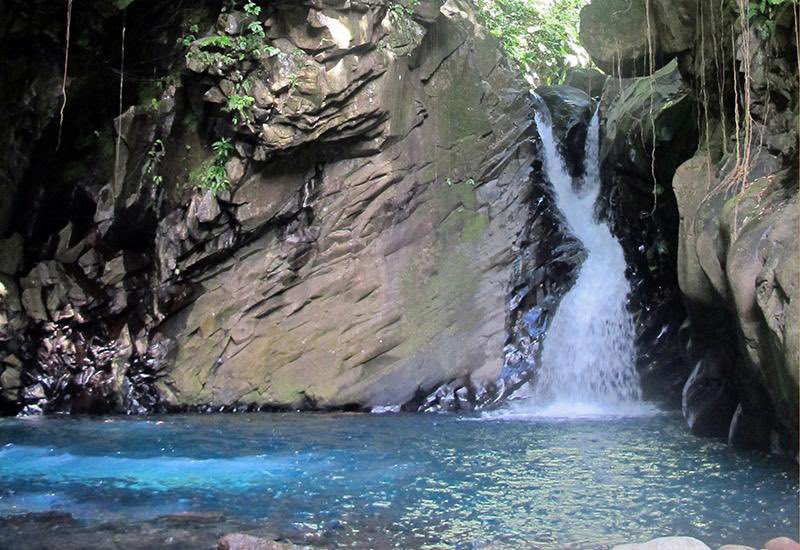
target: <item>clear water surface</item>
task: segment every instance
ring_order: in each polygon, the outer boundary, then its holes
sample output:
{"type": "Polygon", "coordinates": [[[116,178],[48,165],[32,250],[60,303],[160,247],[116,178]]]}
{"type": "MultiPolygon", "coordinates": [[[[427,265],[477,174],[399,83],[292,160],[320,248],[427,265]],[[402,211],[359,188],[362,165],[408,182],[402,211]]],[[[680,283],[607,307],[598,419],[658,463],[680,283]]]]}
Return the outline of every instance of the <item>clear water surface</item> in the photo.
{"type": "MultiPolygon", "coordinates": [[[[671,534],[693,535],[712,545],[733,542],[757,545],[774,536],[798,534],[798,482],[795,465],[762,454],[735,452],[721,442],[692,437],[679,417],[669,414],[633,418],[508,420],[437,415],[285,414],[247,414],[243,415],[182,415],[148,418],[64,418],[0,419],[0,517],[0,546],[12,536],[10,519],[24,513],[58,510],[70,512],[84,529],[114,524],[115,534],[157,517],[184,512],[208,513],[208,521],[180,528],[197,531],[198,540],[212,547],[220,532],[231,527],[213,524],[236,520],[236,530],[263,528],[294,541],[333,547],[386,548],[522,548],[601,545],[671,534]]],[[[60,529],[60,547],[69,547],[68,530],[60,529]]]]}

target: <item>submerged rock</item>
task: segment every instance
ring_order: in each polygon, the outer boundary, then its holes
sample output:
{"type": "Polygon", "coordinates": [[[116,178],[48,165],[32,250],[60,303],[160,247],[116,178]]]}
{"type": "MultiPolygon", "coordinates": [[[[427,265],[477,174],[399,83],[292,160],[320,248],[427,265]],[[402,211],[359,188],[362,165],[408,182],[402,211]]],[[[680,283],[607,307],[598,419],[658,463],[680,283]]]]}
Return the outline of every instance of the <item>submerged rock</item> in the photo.
{"type": "Polygon", "coordinates": [[[238,533],[223,536],[219,541],[217,547],[218,550],[287,550],[298,549],[302,547],[288,543],[284,543],[272,541],[266,539],[238,533]]]}
{"type": "Polygon", "coordinates": [[[685,537],[678,536],[674,537],[666,537],[656,538],[643,543],[624,544],[614,546],[612,550],[711,550],[709,546],[697,539],[690,537],[685,537]]]}
{"type": "Polygon", "coordinates": [[[779,537],[767,541],[764,545],[764,550],[800,550],[800,544],[796,541],[790,538],[786,537],[779,537]]]}

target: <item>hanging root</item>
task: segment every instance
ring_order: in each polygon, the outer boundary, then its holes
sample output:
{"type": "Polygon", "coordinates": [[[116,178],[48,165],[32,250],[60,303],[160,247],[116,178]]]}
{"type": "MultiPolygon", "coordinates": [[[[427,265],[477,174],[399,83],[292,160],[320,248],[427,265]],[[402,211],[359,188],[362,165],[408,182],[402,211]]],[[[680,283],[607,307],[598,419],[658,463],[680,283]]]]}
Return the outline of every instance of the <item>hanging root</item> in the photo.
{"type": "MultiPolygon", "coordinates": [[[[743,88],[744,100],[742,117],[743,129],[743,148],[741,164],[738,168],[741,185],[739,192],[744,192],[748,186],[748,178],[751,166],[751,156],[753,125],[753,120],[751,112],[752,99],[751,92],[752,85],[751,68],[752,60],[750,24],[748,18],[748,2],[744,0],[738,0],[743,52],[743,61],[742,66],[744,74],[743,88]]],[[[738,233],[738,200],[734,205],[734,219],[732,229],[732,236],[734,240],[738,233]]]]}
{"type": "Polygon", "coordinates": [[[65,53],[64,67],[61,93],[62,91],[62,103],[59,116],[59,127],[56,147],[56,151],[60,148],[66,103],[67,103],[67,95],[66,88],[68,72],[69,53],[70,47],[71,21],[72,9],[73,0],[67,0],[66,34],[65,53]]]}
{"type": "MultiPolygon", "coordinates": [[[[737,2],[740,37],[741,35],[742,59],[740,64],[744,78],[739,82],[738,74],[736,40],[736,21],[732,22],[730,29],[731,51],[731,63],[733,76],[735,159],[734,165],[713,189],[712,194],[722,190],[734,195],[746,190],[748,186],[748,177],[752,167],[753,155],[752,147],[753,143],[753,131],[754,121],[751,110],[752,104],[752,81],[751,68],[753,57],[751,45],[751,29],[747,14],[747,0],[738,0],[737,2]]],[[[738,231],[738,202],[734,204],[733,215],[732,239],[736,239],[738,231]]]]}
{"type": "Polygon", "coordinates": [[[653,206],[651,211],[651,215],[655,214],[658,204],[658,186],[655,167],[656,161],[656,149],[657,143],[656,122],[653,115],[653,111],[655,90],[654,76],[655,68],[655,52],[651,16],[650,0],[645,0],[645,9],[647,32],[647,58],[650,88],[649,112],[649,116],[652,134],[651,171],[651,176],[653,183],[653,206]]]}
{"type": "MultiPolygon", "coordinates": [[[[710,139],[711,128],[710,130],[709,103],[707,91],[707,76],[705,50],[706,46],[705,31],[705,17],[702,0],[698,2],[699,13],[700,45],[701,58],[700,85],[702,92],[702,102],[704,118],[703,125],[698,124],[698,128],[703,128],[703,132],[705,140],[706,152],[708,159],[706,172],[707,182],[707,188],[711,188],[712,174],[711,165],[712,159],[710,139]]],[[[718,65],[716,58],[716,38],[714,38],[715,70],[718,65]]]]}
{"type": "MultiPolygon", "coordinates": [[[[800,12],[800,4],[795,3],[792,7],[794,18],[795,46],[798,73],[797,74],[796,85],[800,91],[800,15],[797,13],[800,12]]],[[[798,173],[800,176],[800,127],[796,128],[798,143],[798,173]]]]}
{"type": "Polygon", "coordinates": [[[723,27],[723,4],[724,0],[720,0],[719,7],[719,14],[718,19],[720,23],[719,30],[716,23],[717,17],[714,11],[715,2],[708,2],[711,9],[711,36],[713,41],[713,45],[715,73],[717,76],[717,81],[718,107],[719,111],[718,116],[721,126],[722,136],[722,145],[723,155],[727,155],[728,151],[726,120],[724,106],[724,95],[726,87],[726,75],[724,66],[719,59],[724,59],[724,43],[722,39],[723,27]],[[720,37],[719,42],[717,39],[718,32],[720,37]]]}
{"type": "Polygon", "coordinates": [[[115,156],[114,179],[115,188],[118,184],[117,178],[120,170],[119,163],[121,145],[122,131],[123,98],[124,82],[125,45],[126,23],[126,13],[123,11],[123,21],[121,35],[121,56],[120,73],[119,96],[119,114],[117,120],[117,134],[115,156]]]}

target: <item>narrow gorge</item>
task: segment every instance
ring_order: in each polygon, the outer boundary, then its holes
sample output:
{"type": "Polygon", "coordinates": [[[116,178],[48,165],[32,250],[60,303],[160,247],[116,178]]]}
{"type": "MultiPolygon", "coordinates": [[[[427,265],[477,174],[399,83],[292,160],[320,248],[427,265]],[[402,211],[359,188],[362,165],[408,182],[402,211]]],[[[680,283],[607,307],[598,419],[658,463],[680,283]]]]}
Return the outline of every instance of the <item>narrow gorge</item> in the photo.
{"type": "Polygon", "coordinates": [[[232,532],[311,547],[404,548],[606,548],[635,540],[685,533],[713,545],[739,543],[757,546],[776,536],[798,538],[800,220],[798,216],[800,6],[793,0],[559,0],[555,2],[482,0],[177,0],[6,0],[0,25],[0,119],[0,519],[0,547],[126,548],[161,547],[171,536],[179,548],[204,548],[232,532]],[[518,22],[536,12],[573,13],[580,26],[554,39],[546,17],[526,26],[518,22]],[[530,56],[558,50],[560,66],[530,56]],[[60,532],[35,543],[38,531],[60,532]]]}

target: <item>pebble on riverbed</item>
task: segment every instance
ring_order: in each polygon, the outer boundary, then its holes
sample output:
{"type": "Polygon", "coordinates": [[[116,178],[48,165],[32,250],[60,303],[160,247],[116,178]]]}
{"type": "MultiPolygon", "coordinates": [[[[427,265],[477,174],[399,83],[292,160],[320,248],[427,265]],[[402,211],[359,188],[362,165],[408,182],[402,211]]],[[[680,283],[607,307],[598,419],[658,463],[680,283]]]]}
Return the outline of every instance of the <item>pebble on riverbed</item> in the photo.
{"type": "Polygon", "coordinates": [[[774,538],[766,542],[764,546],[765,550],[800,550],[800,543],[788,537],[777,537],[779,538],[774,538]]]}
{"type": "Polygon", "coordinates": [[[711,550],[706,544],[692,537],[661,537],[642,543],[637,543],[618,545],[613,548],[613,550],[711,550]]]}
{"type": "MultiPolygon", "coordinates": [[[[711,550],[709,546],[695,538],[687,537],[664,537],[651,540],[644,543],[636,543],[613,546],[613,550],[711,550]]],[[[764,550],[800,550],[800,544],[792,539],[787,537],[781,537],[768,540],[763,547],[764,550]]],[[[726,544],[717,550],[756,550],[755,548],[748,546],[732,544],[726,544]]]]}
{"type": "Polygon", "coordinates": [[[285,543],[273,541],[240,533],[235,533],[224,536],[220,539],[217,546],[218,550],[296,550],[303,548],[290,543],[285,543]]]}

